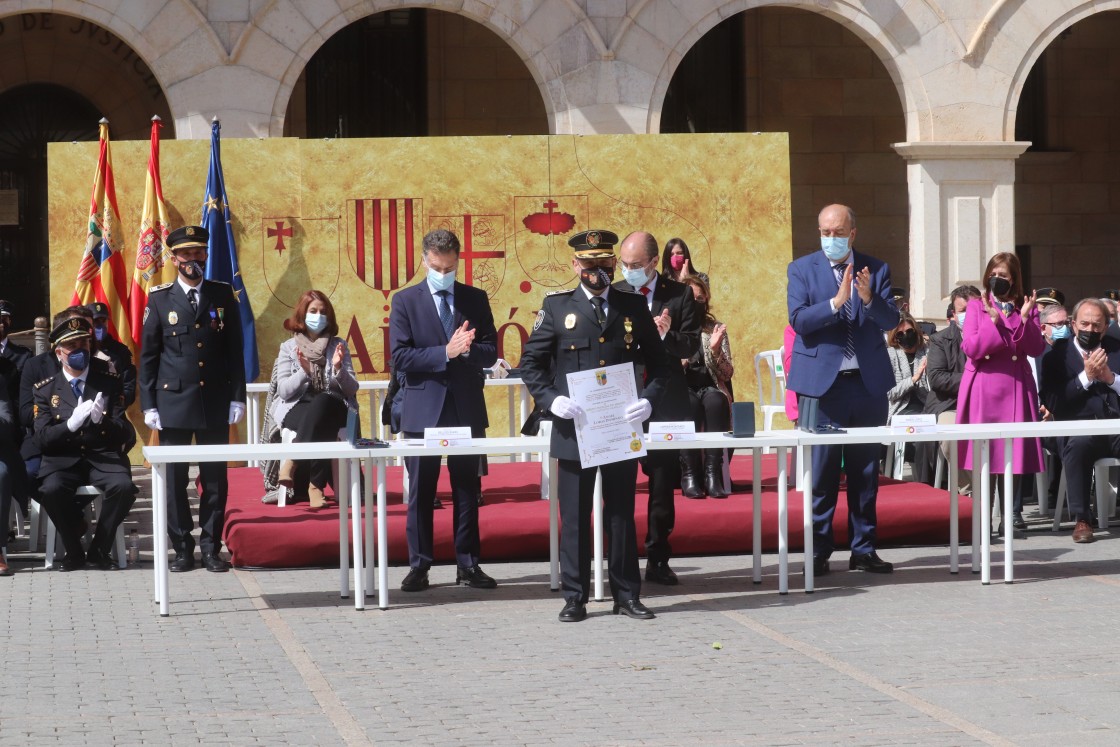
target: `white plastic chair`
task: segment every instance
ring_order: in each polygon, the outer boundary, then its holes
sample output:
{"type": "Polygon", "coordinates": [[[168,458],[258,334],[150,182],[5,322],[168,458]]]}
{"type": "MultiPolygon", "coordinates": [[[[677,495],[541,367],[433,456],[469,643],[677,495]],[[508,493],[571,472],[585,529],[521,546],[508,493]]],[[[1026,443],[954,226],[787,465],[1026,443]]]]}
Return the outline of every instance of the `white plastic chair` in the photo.
{"type": "MultiPolygon", "coordinates": [[[[1098,528],[1103,530],[1108,528],[1109,519],[1116,512],[1117,498],[1117,487],[1110,483],[1109,469],[1113,467],[1120,467],[1120,459],[1114,458],[1102,458],[1095,462],[1093,468],[1095,479],[1095,496],[1098,521],[1098,528]]],[[[1067,499],[1066,470],[1063,469],[1056,498],[1052,530],[1058,532],[1067,499]]]]}
{"type": "MultiPolygon", "coordinates": [[[[45,562],[44,569],[52,569],[58,540],[56,527],[45,512],[42,513],[46,518],[45,562]]],[[[123,522],[117,528],[114,541],[113,552],[119,568],[123,569],[127,568],[127,557],[123,522]]],[[[101,513],[103,494],[95,486],[87,485],[77,489],[75,496],[95,496],[93,503],[93,518],[99,517],[101,513]]]]}
{"type": "Polygon", "coordinates": [[[768,431],[772,429],[773,418],[775,414],[785,414],[785,403],[786,379],[784,367],[782,363],[784,348],[780,348],[776,350],[762,351],[755,355],[754,362],[758,387],[758,406],[764,417],[764,429],[768,431]],[[766,376],[764,380],[761,364],[764,360],[766,364],[766,376]]]}

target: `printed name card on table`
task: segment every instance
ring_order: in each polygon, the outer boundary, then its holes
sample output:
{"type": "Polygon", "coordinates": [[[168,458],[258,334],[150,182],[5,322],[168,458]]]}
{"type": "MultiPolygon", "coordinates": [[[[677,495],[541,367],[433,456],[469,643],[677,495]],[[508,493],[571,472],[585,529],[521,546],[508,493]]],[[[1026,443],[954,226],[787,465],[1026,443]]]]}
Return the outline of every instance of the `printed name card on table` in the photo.
{"type": "Polygon", "coordinates": [[[896,415],[891,418],[891,431],[899,434],[933,432],[937,430],[937,422],[936,415],[930,414],[913,414],[909,415],[896,415]]]}
{"type": "Polygon", "coordinates": [[[472,437],[471,429],[468,425],[463,427],[430,427],[424,429],[424,446],[434,448],[469,445],[472,437]]]}
{"type": "Polygon", "coordinates": [[[647,437],[648,442],[675,441],[696,441],[695,423],[688,421],[651,421],[647,437]]]}

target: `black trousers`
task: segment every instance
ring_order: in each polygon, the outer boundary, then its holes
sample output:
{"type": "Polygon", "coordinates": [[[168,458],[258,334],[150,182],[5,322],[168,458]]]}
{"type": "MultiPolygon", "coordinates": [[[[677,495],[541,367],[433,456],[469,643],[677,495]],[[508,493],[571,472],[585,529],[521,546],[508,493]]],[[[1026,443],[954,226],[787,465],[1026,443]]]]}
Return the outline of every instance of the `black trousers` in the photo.
{"type": "Polygon", "coordinates": [[[1075,521],[1082,520],[1091,521],[1089,492],[1091,488],[1093,463],[1098,459],[1109,457],[1120,457],[1120,434],[1093,436],[1079,436],[1059,438],[1061,458],[1066,477],[1067,497],[1070,516],[1075,521]]]}
{"type": "MultiPolygon", "coordinates": [[[[560,548],[560,564],[561,586],[564,598],[586,604],[590,593],[593,532],[591,524],[596,468],[582,469],[578,460],[560,460],[558,464],[558,494],[561,525],[560,548]]],[[[607,538],[608,576],[613,599],[618,602],[639,598],[641,585],[634,518],[634,501],[637,466],[635,459],[598,467],[602,474],[603,512],[604,532],[607,538]]]]}
{"type": "Polygon", "coordinates": [[[90,543],[90,549],[109,555],[117,529],[127,516],[135,500],[136,489],[128,471],[105,471],[85,461],[80,461],[71,468],[55,471],[43,477],[39,494],[39,502],[54,524],[64,545],[67,555],[76,556],[82,553],[81,540],[85,506],[93,501],[94,496],[76,496],[75,491],[83,485],[93,485],[103,493],[103,501],[95,533],[90,543]]]}
{"type": "MultiPolygon", "coordinates": [[[[199,525],[201,529],[199,544],[204,554],[215,554],[221,551],[225,511],[228,489],[227,470],[225,462],[202,462],[199,466],[202,489],[199,506],[199,525]]],[[[194,527],[193,518],[187,494],[189,463],[172,463],[169,468],[170,504],[167,511],[169,540],[176,553],[192,554],[195,546],[192,534],[194,527]]],[[[160,432],[161,445],[188,445],[193,441],[199,445],[229,444],[228,426],[224,424],[219,428],[196,430],[164,427],[160,432]]]]}
{"type": "MultiPolygon", "coordinates": [[[[647,560],[652,563],[668,562],[671,557],[671,547],[669,538],[675,526],[675,491],[681,484],[680,454],[679,450],[659,450],[648,453],[642,461],[642,468],[648,479],[647,533],[645,543],[647,560]]],[[[604,496],[607,491],[604,485],[604,496]]]]}
{"type": "MultiPolygon", "coordinates": [[[[434,537],[433,506],[440,470],[441,457],[407,457],[405,463],[409,478],[409,500],[406,525],[410,568],[428,569],[432,564],[434,555],[434,537]]],[[[456,561],[459,567],[468,568],[478,564],[480,556],[480,543],[478,519],[478,498],[480,490],[480,458],[476,456],[449,456],[446,461],[452,489],[454,538],[456,561]]],[[[452,395],[448,391],[438,422],[431,427],[452,427],[460,424],[452,395]]],[[[404,432],[405,438],[423,438],[423,432],[404,432]]],[[[485,435],[484,429],[472,428],[472,437],[481,437],[485,435]]]]}
{"type": "MultiPolygon", "coordinates": [[[[320,392],[303,398],[293,406],[284,419],[282,427],[295,431],[295,441],[300,443],[330,441],[336,440],[338,431],[346,425],[347,407],[343,401],[325,392],[320,392]]],[[[330,482],[333,474],[333,460],[327,459],[297,460],[294,481],[294,490],[296,494],[306,493],[308,483],[322,489],[330,482]]]]}
{"type": "MultiPolygon", "coordinates": [[[[731,407],[726,395],[716,387],[708,386],[689,389],[689,399],[694,422],[697,432],[728,432],[731,427],[731,407]]],[[[708,456],[721,459],[723,455],[722,449],[704,451],[708,456]]]]}

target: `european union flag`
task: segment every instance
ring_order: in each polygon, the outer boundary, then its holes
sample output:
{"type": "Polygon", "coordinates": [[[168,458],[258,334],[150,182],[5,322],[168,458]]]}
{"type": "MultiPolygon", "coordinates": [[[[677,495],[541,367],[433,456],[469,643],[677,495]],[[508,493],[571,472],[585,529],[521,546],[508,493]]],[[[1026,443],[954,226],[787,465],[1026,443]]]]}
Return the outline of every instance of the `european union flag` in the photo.
{"type": "Polygon", "coordinates": [[[220,123],[215,119],[212,124],[211,154],[209,172],[202,212],[201,225],[209,231],[209,257],[205,272],[206,279],[222,281],[230,284],[238,301],[242,327],[245,376],[247,382],[254,382],[259,376],[260,370],[255,331],[255,321],[246,287],[240,273],[229,205],[220,158],[220,123]]]}

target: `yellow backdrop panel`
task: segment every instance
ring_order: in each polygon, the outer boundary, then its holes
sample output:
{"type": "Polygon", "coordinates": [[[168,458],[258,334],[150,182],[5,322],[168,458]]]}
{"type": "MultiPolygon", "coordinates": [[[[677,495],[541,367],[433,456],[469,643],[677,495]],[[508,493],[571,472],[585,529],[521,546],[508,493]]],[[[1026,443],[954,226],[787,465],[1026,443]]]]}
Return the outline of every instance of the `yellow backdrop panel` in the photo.
{"type": "MultiPolygon", "coordinates": [[[[734,386],[738,400],[757,400],[753,355],[779,346],[785,322],[785,269],[791,255],[788,140],[785,134],[750,134],[480,137],[341,140],[224,139],[222,157],[242,271],[255,314],[263,382],[268,380],[278,346],[286,336],[281,324],[305,289],[317,288],[330,295],[362,379],[384,378],[388,356],[388,307],[395,290],[422,280],[421,237],[429,230],[441,226],[456,231],[463,243],[458,278],[488,291],[500,333],[500,355],[515,365],[545,292],[574,285],[566,237],[589,228],[651,231],[662,245],[673,236],[686,240],[696,269],[710,275],[714,314],[727,324],[736,367],[734,386]]],[[[50,256],[52,313],[68,305],[84,242],[98,143],[58,143],[49,145],[50,256]]],[[[208,167],[209,141],[165,141],[161,147],[162,183],[174,226],[199,222],[208,167]]],[[[149,145],[146,140],[111,144],[128,271],[134,261],[149,145]]],[[[508,423],[504,398],[491,397],[492,434],[504,434],[508,423]]]]}

